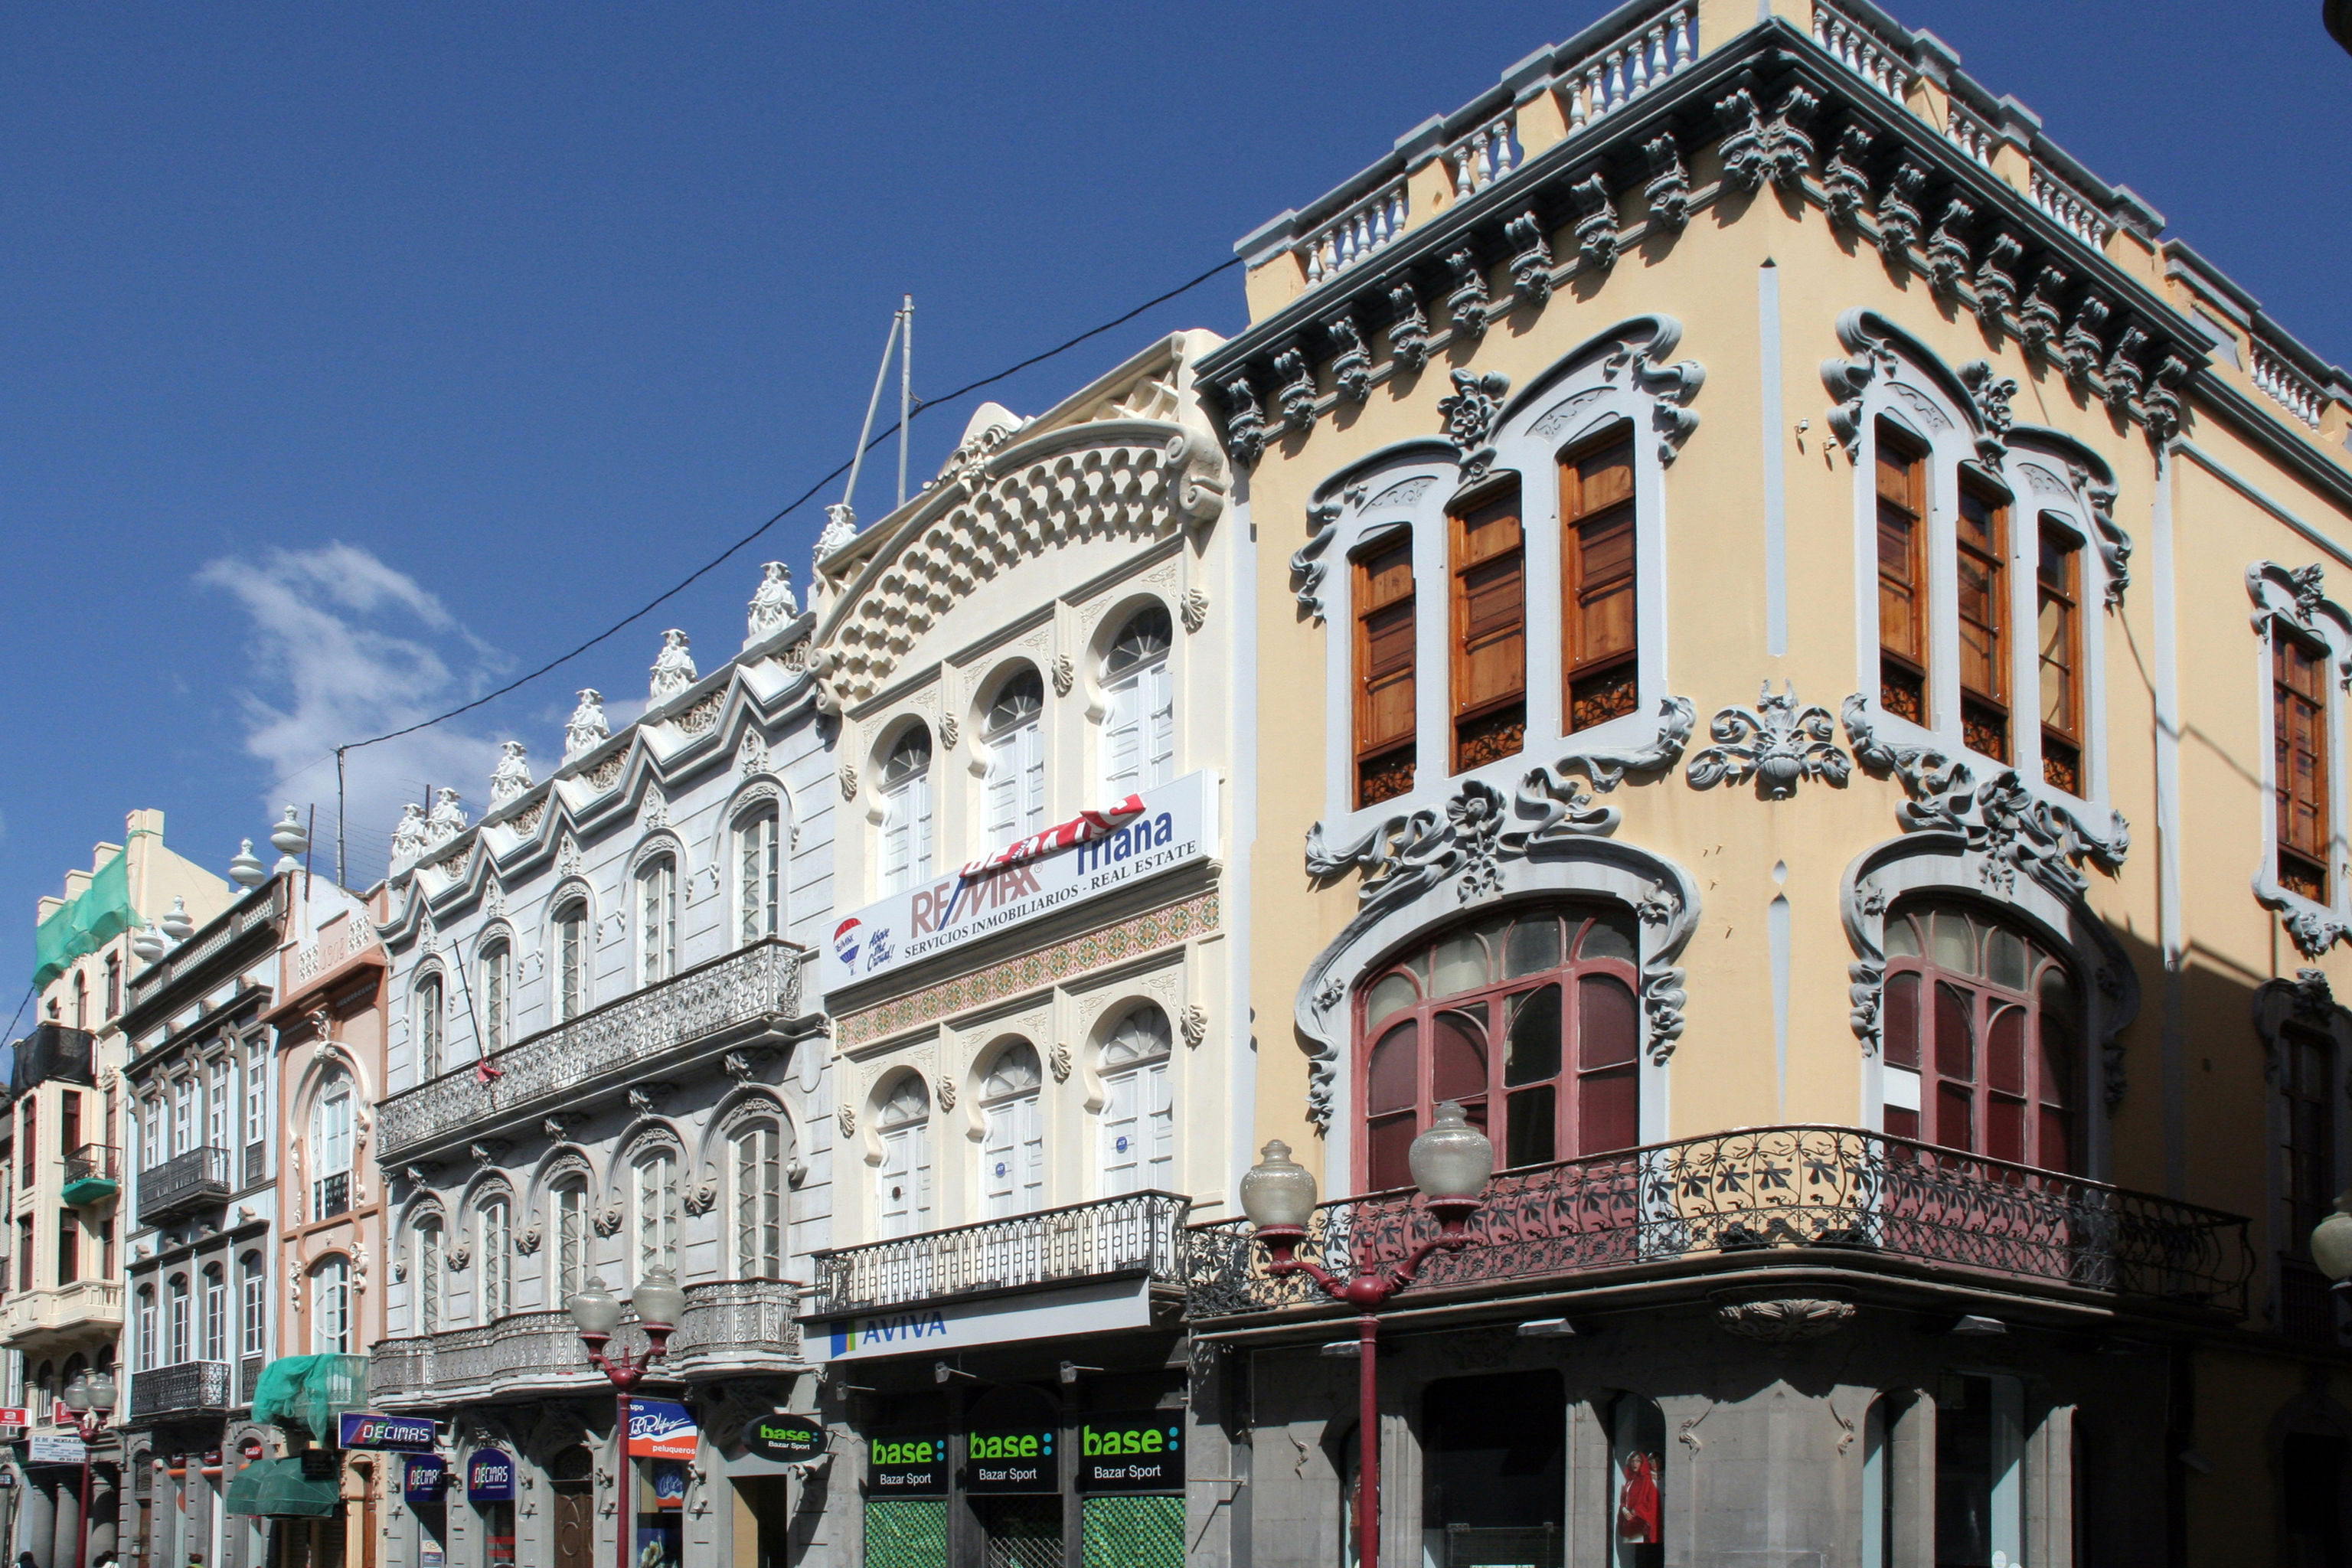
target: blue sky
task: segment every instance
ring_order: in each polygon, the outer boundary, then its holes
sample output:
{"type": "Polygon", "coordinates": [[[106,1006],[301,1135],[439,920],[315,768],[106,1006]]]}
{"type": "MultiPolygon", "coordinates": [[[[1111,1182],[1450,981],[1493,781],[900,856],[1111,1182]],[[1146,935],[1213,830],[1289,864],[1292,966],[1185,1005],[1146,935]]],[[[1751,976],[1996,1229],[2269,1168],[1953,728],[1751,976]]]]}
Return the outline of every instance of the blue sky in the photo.
{"type": "MultiPolygon", "coordinates": [[[[690,4],[325,6],[229,4],[13,6],[0,23],[0,530],[7,543],[0,673],[24,742],[0,786],[0,896],[29,961],[33,902],[138,805],[163,807],[174,846],[217,868],[284,798],[333,806],[330,747],[469,696],[573,643],[763,518],[848,452],[891,308],[916,295],[918,393],[953,387],[1121,311],[1226,257],[1238,236],[1352,174],[1422,118],[1462,103],[1515,60],[1599,16],[1600,5],[1038,5],[1024,7],[690,4]]],[[[2177,0],[1914,1],[1897,14],[1940,35],[1993,91],[2015,93],[2089,167],[2134,188],[2323,355],[2352,363],[2352,292],[2344,288],[2352,61],[2325,37],[2315,0],[2216,6],[2177,0]]],[[[353,861],[377,868],[397,801],[452,776],[478,803],[497,738],[524,738],[543,773],[577,686],[638,698],[663,626],[688,628],[707,668],[735,647],[760,559],[783,558],[804,583],[814,508],[678,601],[565,670],[425,740],[361,756],[353,861]]],[[[1241,324],[1238,277],[1229,276],[993,394],[1031,413],[1162,331],[1241,324]]],[[[918,422],[916,472],[930,473],[962,427],[964,405],[918,422]]],[[[867,518],[886,508],[887,462],[861,495],[867,518]]]]}

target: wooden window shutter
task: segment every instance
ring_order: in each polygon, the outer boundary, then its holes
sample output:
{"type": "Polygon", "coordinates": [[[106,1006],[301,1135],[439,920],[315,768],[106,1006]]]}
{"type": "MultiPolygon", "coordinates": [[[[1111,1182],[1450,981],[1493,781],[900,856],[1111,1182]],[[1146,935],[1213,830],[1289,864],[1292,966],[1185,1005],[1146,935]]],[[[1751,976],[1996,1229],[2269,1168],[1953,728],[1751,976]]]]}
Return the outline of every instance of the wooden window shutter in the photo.
{"type": "Polygon", "coordinates": [[[1411,791],[1415,777],[1416,609],[1410,535],[1401,535],[1361,554],[1354,561],[1356,805],[1370,805],[1411,791]]]}
{"type": "Polygon", "coordinates": [[[1524,536],[1517,485],[1451,521],[1452,544],[1454,771],[1458,773],[1517,752],[1523,745],[1525,726],[1526,617],[1524,536]]]}
{"type": "Polygon", "coordinates": [[[1565,712],[1567,731],[1578,731],[1634,711],[1637,705],[1636,520],[1632,437],[1619,431],[1597,447],[1562,459],[1561,470],[1565,712]]]}

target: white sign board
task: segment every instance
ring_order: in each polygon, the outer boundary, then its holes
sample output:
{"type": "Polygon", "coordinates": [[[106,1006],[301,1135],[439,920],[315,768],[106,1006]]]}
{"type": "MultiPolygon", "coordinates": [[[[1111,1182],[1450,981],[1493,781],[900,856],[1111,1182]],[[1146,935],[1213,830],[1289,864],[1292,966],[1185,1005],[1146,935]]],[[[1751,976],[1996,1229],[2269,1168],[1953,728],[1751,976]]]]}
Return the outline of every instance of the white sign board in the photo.
{"type": "Polygon", "coordinates": [[[940,1306],[926,1306],[814,1321],[804,1342],[818,1355],[835,1361],[937,1353],[988,1345],[1146,1327],[1151,1322],[1148,1279],[1102,1281],[1061,1290],[1024,1292],[940,1306]]]}
{"type": "Polygon", "coordinates": [[[84,1445],[77,1436],[56,1434],[37,1433],[29,1436],[28,1462],[36,1464],[51,1464],[81,1465],[85,1457],[84,1445]]]}
{"type": "Polygon", "coordinates": [[[1030,858],[1003,863],[993,856],[973,875],[953,873],[860,909],[837,923],[823,958],[824,987],[835,992],[994,935],[1017,931],[1041,918],[1106,893],[1208,858],[1215,850],[1213,776],[1197,772],[1139,796],[1142,808],[1116,827],[1030,858]]]}

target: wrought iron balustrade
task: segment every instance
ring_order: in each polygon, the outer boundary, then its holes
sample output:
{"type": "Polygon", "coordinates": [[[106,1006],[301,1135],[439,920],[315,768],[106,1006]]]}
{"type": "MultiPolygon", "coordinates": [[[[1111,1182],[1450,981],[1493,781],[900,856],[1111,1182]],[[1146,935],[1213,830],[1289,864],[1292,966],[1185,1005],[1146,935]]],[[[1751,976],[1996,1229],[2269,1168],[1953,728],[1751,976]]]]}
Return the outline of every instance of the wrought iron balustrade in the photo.
{"type": "Polygon", "coordinates": [[[799,1015],[804,948],[773,937],[684,971],[667,982],[641,990],[525,1039],[488,1058],[488,1075],[469,1062],[383,1100],[378,1113],[383,1161],[393,1163],[422,1146],[452,1139],[487,1118],[503,1119],[566,1104],[586,1085],[723,1031],[799,1015]]]}
{"type": "Polygon", "coordinates": [[[131,1417],[135,1420],[225,1412],[231,1407],[232,1368],[225,1362],[192,1361],[138,1371],[131,1374],[131,1417]]]}
{"type": "Polygon", "coordinates": [[[120,1182],[119,1151],[111,1145],[82,1144],[64,1159],[64,1179],[68,1185],[85,1180],[120,1182]]]}
{"type": "Polygon", "coordinates": [[[227,1151],[207,1146],[194,1148],[140,1173],[138,1186],[138,1215],[142,1224],[150,1224],[203,1204],[225,1202],[230,1192],[227,1151]]]}
{"type": "Polygon", "coordinates": [[[849,1312],[985,1292],[1054,1285],[1134,1273],[1172,1284],[1181,1281],[1183,1227],[1191,1200],[1167,1192],[1141,1193],[817,1253],[814,1314],[849,1312]]]}
{"type": "MultiPolygon", "coordinates": [[[[2101,1184],[1871,1132],[1827,1126],[1790,1126],[1750,1130],[1496,1173],[1469,1226],[1469,1246],[1433,1256],[1420,1272],[1416,1292],[1499,1288],[1599,1272],[1793,1247],[1837,1249],[2018,1281],[2243,1312],[2252,1261],[2245,1218],[2101,1184]]],[[[1328,1303],[1303,1275],[1273,1276],[1244,1220],[1201,1226],[1189,1231],[1188,1303],[1193,1318],[1214,1318],[1328,1303]]],[[[1341,1274],[1401,1255],[1436,1227],[1412,1192],[1406,1189],[1328,1202],[1318,1207],[1297,1255],[1341,1274]]]]}

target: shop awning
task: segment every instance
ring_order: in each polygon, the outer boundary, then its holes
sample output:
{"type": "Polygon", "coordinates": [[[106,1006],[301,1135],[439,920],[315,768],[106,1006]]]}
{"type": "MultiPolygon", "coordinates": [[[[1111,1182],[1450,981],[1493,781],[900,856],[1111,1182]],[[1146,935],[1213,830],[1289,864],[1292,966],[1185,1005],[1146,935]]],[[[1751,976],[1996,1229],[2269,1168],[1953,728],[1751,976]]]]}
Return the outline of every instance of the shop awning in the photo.
{"type": "Polygon", "coordinates": [[[226,1510],[232,1513],[274,1517],[334,1517],[341,1510],[339,1479],[305,1478],[299,1456],[257,1461],[246,1467],[232,1479],[226,1490],[226,1510]]]}

